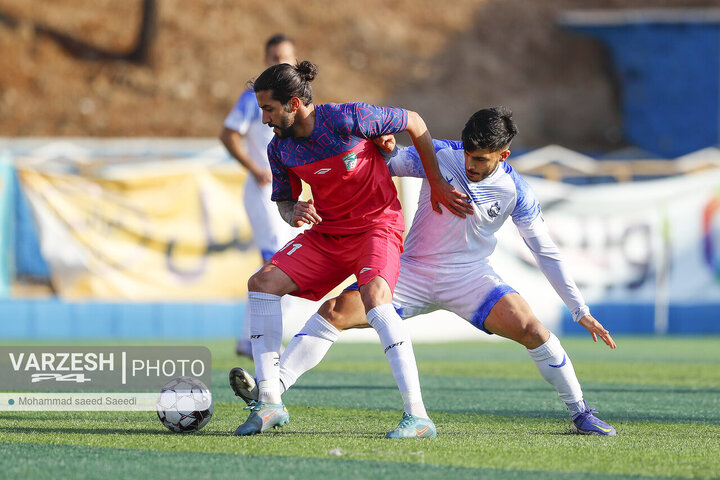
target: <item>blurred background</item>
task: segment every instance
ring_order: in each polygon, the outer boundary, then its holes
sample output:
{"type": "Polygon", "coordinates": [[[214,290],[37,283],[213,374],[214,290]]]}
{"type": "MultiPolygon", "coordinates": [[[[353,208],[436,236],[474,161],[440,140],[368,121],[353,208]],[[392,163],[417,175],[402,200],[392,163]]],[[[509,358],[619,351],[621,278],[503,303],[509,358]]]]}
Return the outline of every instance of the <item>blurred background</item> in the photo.
{"type": "MultiPolygon", "coordinates": [[[[50,0],[0,0],[0,336],[9,339],[42,338],[233,337],[243,323],[247,279],[261,263],[241,201],[245,174],[217,139],[225,118],[249,80],[263,71],[263,43],[279,31],[295,39],[299,58],[314,61],[321,71],[313,84],[316,103],[358,101],[403,107],[420,112],[434,137],[457,139],[467,118],[479,108],[496,105],[510,106],[520,131],[509,163],[530,179],[555,238],[596,317],[615,334],[720,334],[720,1],[582,0],[328,1],[50,0]]],[[[541,320],[558,333],[580,332],[537,268],[513,226],[503,229],[493,261],[498,272],[528,299],[541,320]]],[[[482,334],[459,321],[447,323],[447,332],[437,335],[437,319],[417,320],[411,331],[417,340],[483,338],[482,334]]],[[[398,183],[409,223],[417,196],[417,182],[398,183]]],[[[298,327],[308,312],[300,311],[298,327]]]]}

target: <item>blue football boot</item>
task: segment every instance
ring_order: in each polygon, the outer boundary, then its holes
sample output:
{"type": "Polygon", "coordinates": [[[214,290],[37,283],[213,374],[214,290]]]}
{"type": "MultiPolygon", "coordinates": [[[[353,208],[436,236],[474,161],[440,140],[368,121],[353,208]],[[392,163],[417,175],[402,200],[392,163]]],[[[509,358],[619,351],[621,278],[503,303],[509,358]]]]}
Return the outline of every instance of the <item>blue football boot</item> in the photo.
{"type": "Polygon", "coordinates": [[[593,435],[616,436],[616,430],[610,425],[601,420],[592,414],[597,413],[596,410],[588,407],[586,402],[583,400],[586,410],[583,412],[573,414],[572,419],[574,426],[573,432],[576,433],[586,435],[593,435]]]}

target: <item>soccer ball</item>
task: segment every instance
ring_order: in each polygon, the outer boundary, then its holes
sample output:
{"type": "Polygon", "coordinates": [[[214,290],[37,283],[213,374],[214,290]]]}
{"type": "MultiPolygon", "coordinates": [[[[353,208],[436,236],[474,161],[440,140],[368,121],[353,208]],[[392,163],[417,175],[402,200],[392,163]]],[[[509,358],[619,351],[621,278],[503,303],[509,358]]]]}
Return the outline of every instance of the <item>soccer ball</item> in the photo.
{"type": "Polygon", "coordinates": [[[214,405],[211,393],[205,384],[198,380],[191,377],[178,377],[171,380],[164,385],[159,393],[156,405],[158,416],[163,425],[173,432],[182,433],[197,431],[208,423],[213,413],[214,405]]]}

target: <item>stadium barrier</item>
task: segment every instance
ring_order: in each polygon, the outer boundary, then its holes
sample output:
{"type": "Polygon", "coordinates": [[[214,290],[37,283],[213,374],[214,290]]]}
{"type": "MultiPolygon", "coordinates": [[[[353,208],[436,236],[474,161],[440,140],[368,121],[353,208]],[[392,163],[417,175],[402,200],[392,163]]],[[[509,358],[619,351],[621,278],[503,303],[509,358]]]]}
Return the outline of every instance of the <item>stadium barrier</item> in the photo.
{"type": "MultiPolygon", "coordinates": [[[[39,238],[37,255],[49,265],[57,298],[15,298],[0,302],[0,312],[9,338],[45,337],[60,338],[152,336],[197,338],[234,335],[240,328],[244,312],[245,281],[259,264],[241,204],[242,174],[213,139],[189,142],[139,139],[74,142],[66,140],[49,145],[37,140],[19,141],[13,153],[20,183],[13,198],[27,199],[25,218],[18,212],[21,203],[15,200],[15,219],[25,219],[15,229],[18,246],[32,243],[28,231],[39,238]]],[[[720,333],[720,273],[720,234],[718,150],[708,149],[652,168],[672,176],[654,181],[579,186],[531,177],[552,167],[562,175],[593,177],[609,173],[603,162],[553,145],[512,158],[511,164],[525,174],[544,207],[545,217],[594,313],[616,333],[720,333]]],[[[527,298],[536,313],[552,330],[579,333],[559,299],[537,268],[510,221],[499,233],[498,249],[491,260],[500,274],[527,298]]],[[[413,320],[412,337],[419,341],[455,340],[484,337],[451,314],[436,314],[413,320]]],[[[408,223],[411,219],[419,186],[417,179],[402,179],[400,192],[408,223]]],[[[628,162],[635,171],[617,177],[622,180],[645,174],[650,161],[628,162]]],[[[348,333],[344,338],[372,342],[374,331],[348,333]]],[[[311,309],[305,309],[294,321],[303,323],[311,309]]]]}

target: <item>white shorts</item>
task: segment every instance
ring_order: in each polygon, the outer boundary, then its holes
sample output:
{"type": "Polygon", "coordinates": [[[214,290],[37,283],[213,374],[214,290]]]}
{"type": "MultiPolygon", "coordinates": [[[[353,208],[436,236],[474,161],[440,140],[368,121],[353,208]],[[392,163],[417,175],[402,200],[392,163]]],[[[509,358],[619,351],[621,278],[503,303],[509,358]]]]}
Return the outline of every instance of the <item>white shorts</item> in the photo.
{"type": "Polygon", "coordinates": [[[403,319],[441,309],[450,311],[465,319],[477,328],[489,333],[484,327],[484,322],[491,309],[502,296],[516,291],[504,282],[500,276],[496,274],[490,265],[474,263],[470,265],[446,267],[431,266],[414,262],[403,256],[401,260],[400,273],[393,297],[393,303],[398,313],[403,319]]]}
{"type": "Polygon", "coordinates": [[[272,184],[268,183],[261,188],[252,175],[248,175],[244,188],[243,200],[246,211],[253,233],[254,242],[261,253],[264,262],[268,262],[272,255],[293,238],[298,235],[301,231],[290,226],[281,218],[275,202],[271,201],[272,184]]]}

